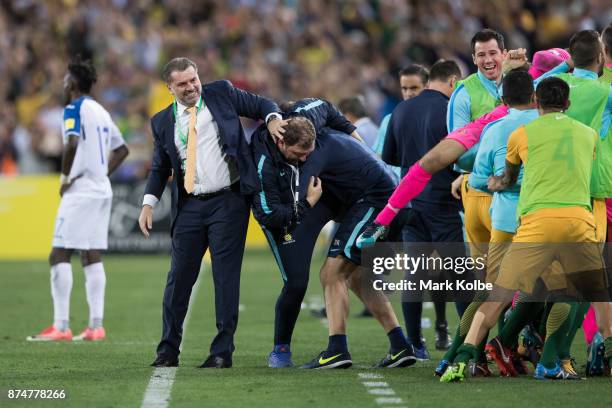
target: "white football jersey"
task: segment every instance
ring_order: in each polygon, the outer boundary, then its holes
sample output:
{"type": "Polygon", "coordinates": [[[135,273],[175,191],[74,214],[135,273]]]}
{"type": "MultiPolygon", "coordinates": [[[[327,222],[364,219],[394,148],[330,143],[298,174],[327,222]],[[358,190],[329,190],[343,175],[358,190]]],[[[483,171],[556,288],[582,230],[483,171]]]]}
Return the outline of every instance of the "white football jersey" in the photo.
{"type": "Polygon", "coordinates": [[[62,125],[62,133],[65,144],[70,136],[77,136],[79,139],[76,153],[69,176],[70,179],[78,178],[66,193],[96,196],[107,196],[112,195],[108,173],[108,160],[110,152],[125,143],[119,130],[104,107],[88,96],[84,96],[75,100],[64,108],[64,117],[62,125]]]}

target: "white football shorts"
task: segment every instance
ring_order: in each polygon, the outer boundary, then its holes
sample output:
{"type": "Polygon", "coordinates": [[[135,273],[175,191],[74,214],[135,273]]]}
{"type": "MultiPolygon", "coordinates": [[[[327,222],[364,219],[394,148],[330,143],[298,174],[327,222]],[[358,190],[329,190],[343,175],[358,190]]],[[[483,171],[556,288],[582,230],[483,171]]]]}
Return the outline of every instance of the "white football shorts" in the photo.
{"type": "Polygon", "coordinates": [[[107,250],[109,222],[111,211],[112,197],[91,197],[78,194],[68,194],[62,197],[56,218],[52,246],[56,248],[87,250],[107,250]]]}

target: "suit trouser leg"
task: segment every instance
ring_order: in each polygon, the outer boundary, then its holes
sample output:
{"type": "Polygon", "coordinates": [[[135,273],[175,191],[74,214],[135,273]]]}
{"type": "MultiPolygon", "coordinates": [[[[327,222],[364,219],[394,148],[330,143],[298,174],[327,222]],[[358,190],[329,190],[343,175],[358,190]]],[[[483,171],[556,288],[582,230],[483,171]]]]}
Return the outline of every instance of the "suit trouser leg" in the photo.
{"type": "Polygon", "coordinates": [[[182,337],[183,324],[187,311],[192,288],[197,279],[199,272],[203,255],[208,245],[205,226],[201,216],[201,203],[194,199],[186,201],[176,218],[172,237],[172,249],[171,268],[168,275],[163,302],[163,330],[162,337],[157,349],[157,354],[167,356],[179,356],[182,337]]]}
{"type": "Polygon", "coordinates": [[[207,216],[208,234],[212,265],[212,271],[215,290],[215,307],[217,334],[211,343],[210,350],[210,355],[230,356],[235,349],[233,339],[237,327],[240,285],[240,275],[249,220],[250,210],[245,198],[237,192],[231,191],[210,200],[215,200],[213,211],[207,216]]]}

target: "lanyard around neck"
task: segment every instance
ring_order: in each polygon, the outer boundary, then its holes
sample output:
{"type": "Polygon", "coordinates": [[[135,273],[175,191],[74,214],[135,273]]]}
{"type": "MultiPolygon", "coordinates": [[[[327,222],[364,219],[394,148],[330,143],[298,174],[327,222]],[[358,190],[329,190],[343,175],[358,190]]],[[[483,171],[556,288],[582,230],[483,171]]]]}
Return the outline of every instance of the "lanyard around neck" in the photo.
{"type": "MultiPolygon", "coordinates": [[[[173,106],[173,112],[175,121],[175,125],[178,131],[181,142],[186,146],[187,144],[187,137],[182,130],[178,121],[177,106],[177,102],[175,99],[173,106]]],[[[201,96],[200,98],[196,108],[196,115],[199,113],[203,105],[203,99],[201,96]]]]}

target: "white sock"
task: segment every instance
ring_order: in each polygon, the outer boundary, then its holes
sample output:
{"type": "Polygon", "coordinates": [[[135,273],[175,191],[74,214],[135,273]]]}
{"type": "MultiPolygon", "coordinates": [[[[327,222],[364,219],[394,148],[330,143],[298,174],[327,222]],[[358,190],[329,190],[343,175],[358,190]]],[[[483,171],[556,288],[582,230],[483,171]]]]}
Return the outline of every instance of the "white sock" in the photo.
{"type": "Polygon", "coordinates": [[[85,284],[86,288],[87,299],[89,306],[89,327],[95,329],[102,326],[102,322],[104,310],[104,302],[106,279],[104,268],[102,262],[98,262],[84,267],[86,282],[85,284]]]}
{"type": "Polygon", "coordinates": [[[71,263],[59,263],[51,267],[51,290],[54,308],[54,327],[58,330],[64,331],[68,329],[69,315],[70,297],[73,281],[71,263]]]}

